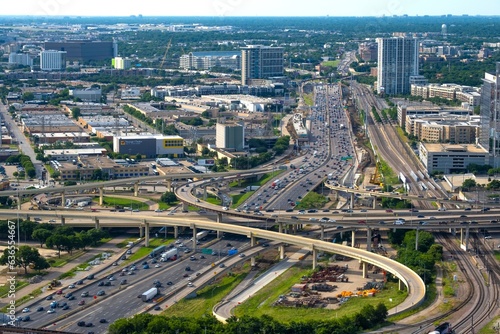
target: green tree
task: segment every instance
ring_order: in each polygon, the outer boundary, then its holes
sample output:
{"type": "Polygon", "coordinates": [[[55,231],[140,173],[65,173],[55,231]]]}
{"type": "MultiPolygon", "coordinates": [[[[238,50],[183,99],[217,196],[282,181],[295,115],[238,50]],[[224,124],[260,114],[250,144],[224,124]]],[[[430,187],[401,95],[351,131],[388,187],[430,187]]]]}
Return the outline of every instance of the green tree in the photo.
{"type": "Polygon", "coordinates": [[[76,120],[78,120],[78,119],[81,115],[81,109],[77,107],[75,107],[71,109],[72,118],[76,120]]]}
{"type": "Polygon", "coordinates": [[[160,200],[165,203],[170,204],[171,204],[177,201],[177,198],[174,192],[166,192],[161,196],[160,200]]]}
{"type": "Polygon", "coordinates": [[[50,265],[46,259],[43,257],[41,256],[34,260],[33,264],[33,269],[39,272],[50,267],[50,265]]]}
{"type": "Polygon", "coordinates": [[[462,185],[462,189],[465,191],[469,191],[471,189],[475,188],[477,185],[476,181],[473,179],[467,179],[463,181],[462,185]]]}
{"type": "Polygon", "coordinates": [[[47,238],[46,241],[46,246],[49,248],[56,248],[58,251],[58,256],[60,259],[61,253],[61,251],[65,249],[68,244],[69,240],[68,236],[59,234],[54,234],[47,238]]]}
{"type": "MultiPolygon", "coordinates": [[[[26,245],[22,245],[17,248],[15,248],[14,259],[16,267],[24,268],[25,274],[29,273],[28,272],[28,267],[38,261],[41,256],[40,255],[37,249],[26,245]]],[[[0,263],[5,265],[5,264],[9,263],[9,248],[5,249],[3,254],[0,258],[0,263]]]]}
{"type": "Polygon", "coordinates": [[[52,234],[52,232],[46,229],[42,228],[38,228],[34,230],[31,236],[34,240],[36,240],[40,243],[40,247],[43,247],[43,243],[44,245],[46,241],[52,234]]]}

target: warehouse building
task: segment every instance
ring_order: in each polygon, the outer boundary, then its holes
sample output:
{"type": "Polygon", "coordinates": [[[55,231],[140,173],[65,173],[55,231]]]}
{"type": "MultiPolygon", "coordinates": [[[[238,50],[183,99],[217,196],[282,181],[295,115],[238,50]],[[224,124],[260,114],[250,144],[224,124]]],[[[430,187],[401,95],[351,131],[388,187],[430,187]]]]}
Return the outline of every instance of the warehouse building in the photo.
{"type": "Polygon", "coordinates": [[[146,135],[148,136],[140,135],[135,135],[131,136],[116,136],[113,140],[113,150],[117,153],[133,155],[141,154],[147,158],[155,158],[160,155],[164,155],[176,157],[180,157],[184,155],[184,140],[182,137],[175,135],[146,135]]]}

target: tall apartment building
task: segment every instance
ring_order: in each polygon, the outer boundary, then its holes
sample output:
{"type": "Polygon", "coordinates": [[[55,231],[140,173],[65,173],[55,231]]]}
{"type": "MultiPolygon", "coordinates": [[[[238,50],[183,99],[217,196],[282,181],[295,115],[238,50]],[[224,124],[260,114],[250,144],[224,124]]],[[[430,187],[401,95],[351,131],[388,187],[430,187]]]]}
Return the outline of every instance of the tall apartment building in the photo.
{"type": "Polygon", "coordinates": [[[271,77],[282,76],[284,71],[283,48],[279,47],[272,47],[260,45],[249,45],[243,48],[242,47],[241,59],[242,85],[248,85],[252,79],[266,79],[271,77]]]}
{"type": "Polygon", "coordinates": [[[54,70],[56,71],[63,70],[66,65],[66,51],[49,50],[45,50],[40,52],[40,67],[42,71],[50,71],[54,70]]]}
{"type": "Polygon", "coordinates": [[[220,67],[229,68],[235,70],[239,70],[241,67],[241,52],[237,51],[202,51],[198,52],[190,52],[189,54],[185,54],[180,57],[180,68],[186,69],[209,70],[214,67],[220,67]]]}
{"type": "Polygon", "coordinates": [[[377,38],[378,48],[377,86],[377,92],[390,95],[401,94],[406,94],[410,93],[410,77],[418,75],[418,39],[410,38],[392,37],[394,38],[377,38]]]}
{"type": "Polygon", "coordinates": [[[486,73],[483,81],[483,85],[481,90],[480,113],[480,119],[481,129],[478,143],[486,149],[490,154],[490,164],[496,168],[500,167],[500,114],[500,62],[497,62],[496,67],[496,71],[494,74],[486,73]]]}
{"type": "Polygon", "coordinates": [[[244,126],[237,124],[226,124],[216,123],[216,148],[229,149],[239,151],[243,150],[244,146],[244,126]]]}
{"type": "Polygon", "coordinates": [[[9,56],[9,64],[14,64],[26,66],[32,66],[33,64],[33,59],[26,53],[10,53],[9,56]]]}

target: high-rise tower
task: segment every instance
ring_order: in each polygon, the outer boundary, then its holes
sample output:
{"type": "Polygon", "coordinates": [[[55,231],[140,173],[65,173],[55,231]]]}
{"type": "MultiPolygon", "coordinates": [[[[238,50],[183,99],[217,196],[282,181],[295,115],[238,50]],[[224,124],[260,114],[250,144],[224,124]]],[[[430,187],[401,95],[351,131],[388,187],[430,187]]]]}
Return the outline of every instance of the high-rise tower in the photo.
{"type": "Polygon", "coordinates": [[[276,76],[282,76],[284,68],[283,52],[283,48],[279,47],[272,47],[260,45],[248,45],[242,49],[241,62],[242,84],[247,85],[251,79],[265,79],[276,76]]]}
{"type": "Polygon", "coordinates": [[[496,71],[494,74],[486,73],[483,81],[483,85],[481,90],[480,113],[480,119],[481,125],[480,134],[477,142],[483,147],[490,152],[491,156],[490,163],[496,168],[500,167],[500,123],[500,114],[499,116],[500,108],[500,62],[497,62],[496,67],[496,71]]]}
{"type": "Polygon", "coordinates": [[[395,38],[377,38],[378,48],[377,86],[377,92],[390,95],[401,94],[406,94],[410,93],[410,76],[418,75],[418,40],[413,38],[393,37],[395,38]]]}

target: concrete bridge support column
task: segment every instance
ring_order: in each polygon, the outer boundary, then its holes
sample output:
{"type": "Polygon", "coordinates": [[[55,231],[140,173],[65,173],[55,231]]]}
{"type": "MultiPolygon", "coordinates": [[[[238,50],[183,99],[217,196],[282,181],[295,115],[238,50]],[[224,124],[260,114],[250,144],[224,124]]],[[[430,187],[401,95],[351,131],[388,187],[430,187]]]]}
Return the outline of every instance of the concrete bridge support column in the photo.
{"type": "MultiPolygon", "coordinates": [[[[217,213],[217,223],[222,223],[222,213],[217,213]]],[[[222,238],[223,234],[223,232],[219,230],[217,230],[217,237],[218,239],[222,238]]]]}
{"type": "Polygon", "coordinates": [[[456,236],[456,228],[449,228],[449,233],[450,233],[454,236],[456,236]]]}
{"type": "MultiPolygon", "coordinates": [[[[256,245],[256,239],[251,233],[250,235],[250,246],[253,247],[256,245]]],[[[255,256],[252,256],[251,259],[251,266],[254,267],[255,265],[255,256]]]]}
{"type": "Polygon", "coordinates": [[[99,205],[103,206],[101,205],[103,205],[103,201],[104,189],[105,188],[101,187],[99,189],[99,205]]]}
{"type": "Polygon", "coordinates": [[[464,239],[465,248],[466,252],[469,248],[468,249],[469,237],[469,227],[466,227],[465,240],[464,239]]]}
{"type": "Polygon", "coordinates": [[[182,205],[182,209],[183,211],[187,211],[188,209],[188,204],[185,202],[183,202],[182,205]]]}
{"type": "Polygon", "coordinates": [[[172,192],[172,181],[173,180],[169,179],[167,180],[166,181],[166,189],[168,192],[172,192]]]}
{"type": "Polygon", "coordinates": [[[21,210],[21,198],[20,194],[17,198],[17,209],[20,210],[21,210]]]}
{"type": "Polygon", "coordinates": [[[372,208],[375,209],[376,209],[377,201],[377,197],[373,197],[372,208]]]}
{"type": "MultiPolygon", "coordinates": [[[[61,195],[61,206],[63,206],[63,208],[66,204],[65,196],[65,192],[62,192],[61,195]]],[[[20,204],[20,201],[19,202],[20,204]]]]}
{"type": "Polygon", "coordinates": [[[372,230],[373,229],[369,228],[367,230],[367,251],[371,251],[372,249],[372,230]]]}
{"type": "Polygon", "coordinates": [[[398,290],[401,290],[399,291],[403,290],[403,283],[399,278],[398,283],[398,290]]]}
{"type": "Polygon", "coordinates": [[[320,229],[321,227],[320,238],[323,242],[324,241],[325,235],[325,230],[324,232],[325,228],[323,224],[322,226],[321,224],[320,229]]]}
{"type": "Polygon", "coordinates": [[[283,260],[285,257],[285,247],[286,246],[282,245],[280,247],[279,245],[280,260],[283,260]]]}
{"type": "Polygon", "coordinates": [[[351,247],[354,247],[355,245],[355,236],[356,232],[354,228],[352,231],[352,236],[351,241],[352,239],[351,243],[352,241],[351,247]]]}
{"type": "Polygon", "coordinates": [[[193,234],[192,241],[193,239],[193,247],[192,245],[193,252],[196,252],[196,248],[197,244],[196,246],[197,241],[196,237],[197,231],[196,225],[192,224],[194,225],[191,225],[192,230],[193,234]]]}
{"type": "Polygon", "coordinates": [[[460,228],[460,244],[463,244],[463,236],[464,238],[463,233],[463,228],[460,228]]]}
{"type": "Polygon", "coordinates": [[[207,186],[204,186],[203,189],[203,200],[206,201],[207,197],[207,186]]]}
{"type": "Polygon", "coordinates": [[[139,225],[139,230],[140,238],[143,238],[144,237],[144,233],[142,225],[139,225]]]}
{"type": "Polygon", "coordinates": [[[278,223],[279,229],[279,233],[283,233],[283,223],[281,222],[278,223]]]}
{"type": "Polygon", "coordinates": [[[99,220],[98,218],[94,218],[95,225],[95,229],[100,229],[99,220]]]}
{"type": "Polygon", "coordinates": [[[354,209],[354,202],[355,198],[354,193],[351,193],[350,196],[350,209],[354,209]]]}
{"type": "Polygon", "coordinates": [[[145,228],[144,226],[145,232],[145,246],[148,247],[150,242],[149,227],[149,223],[148,223],[144,221],[145,228]]]}
{"type": "Polygon", "coordinates": [[[367,264],[366,262],[362,262],[362,276],[363,278],[367,278],[367,264]]]}
{"type": "Polygon", "coordinates": [[[177,239],[178,237],[178,226],[174,226],[174,238],[177,239]]]}
{"type": "Polygon", "coordinates": [[[137,197],[139,192],[139,184],[140,183],[136,182],[134,184],[134,197],[137,197]]]}
{"type": "Polygon", "coordinates": [[[317,259],[318,253],[317,255],[317,250],[313,248],[312,253],[312,269],[315,270],[317,266],[317,259]]]}
{"type": "Polygon", "coordinates": [[[65,217],[61,217],[61,225],[65,225],[65,217]]]}
{"type": "Polygon", "coordinates": [[[416,232],[416,237],[415,246],[415,250],[418,250],[419,234],[419,230],[417,227],[416,232]]]}

